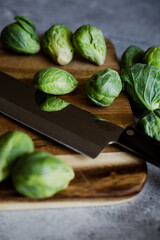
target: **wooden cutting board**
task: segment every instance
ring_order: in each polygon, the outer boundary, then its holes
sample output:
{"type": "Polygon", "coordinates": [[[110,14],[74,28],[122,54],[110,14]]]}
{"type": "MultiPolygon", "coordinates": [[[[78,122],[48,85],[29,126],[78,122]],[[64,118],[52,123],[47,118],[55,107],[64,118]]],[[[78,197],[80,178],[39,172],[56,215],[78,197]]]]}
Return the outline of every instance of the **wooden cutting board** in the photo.
{"type": "MultiPolygon", "coordinates": [[[[0,114],[0,135],[10,130],[19,130],[25,132],[30,135],[34,142],[36,151],[47,151],[63,159],[73,166],[75,173],[75,179],[70,183],[69,187],[65,190],[48,199],[42,200],[35,200],[24,197],[15,192],[9,180],[0,183],[0,210],[44,208],[86,206],[114,204],[131,199],[137,195],[141,190],[145,182],[147,175],[146,163],[133,155],[119,149],[115,146],[111,146],[107,148],[94,160],[76,153],[69,149],[31,130],[0,114]]],[[[121,93],[109,107],[99,107],[90,102],[86,96],[85,89],[85,84],[88,78],[102,69],[109,68],[119,71],[119,67],[114,48],[110,41],[106,39],[107,47],[107,58],[103,66],[97,66],[75,54],[74,60],[68,65],[61,67],[56,65],[41,52],[31,56],[26,56],[9,52],[2,48],[0,43],[0,70],[29,84],[32,84],[33,78],[36,72],[41,69],[47,67],[59,67],[73,74],[79,82],[78,88],[73,92],[62,97],[67,101],[77,106],[123,127],[134,123],[131,109],[125,94],[121,93]]]]}

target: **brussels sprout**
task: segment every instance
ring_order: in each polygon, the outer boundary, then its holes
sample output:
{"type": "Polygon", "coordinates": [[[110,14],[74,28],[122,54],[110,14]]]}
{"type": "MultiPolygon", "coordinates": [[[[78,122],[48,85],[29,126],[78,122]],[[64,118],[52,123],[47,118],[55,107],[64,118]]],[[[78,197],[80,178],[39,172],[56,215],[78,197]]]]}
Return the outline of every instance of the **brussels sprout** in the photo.
{"type": "Polygon", "coordinates": [[[147,64],[152,65],[158,68],[159,70],[160,68],[160,47],[152,47],[148,49],[145,54],[144,58],[144,62],[147,64]]]}
{"type": "Polygon", "coordinates": [[[63,109],[69,105],[70,104],[66,101],[49,94],[44,93],[39,90],[37,90],[35,96],[35,100],[37,104],[40,108],[41,110],[50,112],[53,111],[59,111],[63,109]]]}
{"type": "Polygon", "coordinates": [[[152,137],[157,140],[160,141],[160,110],[150,111],[149,110],[145,112],[139,120],[137,124],[137,128],[138,128],[144,132],[146,134],[151,137],[152,137]]]}
{"type": "Polygon", "coordinates": [[[86,25],[82,26],[78,29],[76,31],[73,35],[73,43],[76,50],[84,57],[91,61],[96,63],[98,65],[102,65],[104,62],[106,57],[107,51],[105,40],[103,34],[100,29],[97,28],[91,25],[86,25]]]}
{"type": "Polygon", "coordinates": [[[42,91],[46,93],[57,95],[59,95],[66,94],[71,92],[77,87],[78,83],[78,81],[69,73],[61,69],[55,68],[45,68],[36,73],[36,74],[33,81],[35,86],[41,90],[42,91]]]}
{"type": "Polygon", "coordinates": [[[9,131],[0,137],[0,181],[5,180],[3,179],[7,178],[11,171],[13,165],[18,157],[24,156],[26,154],[30,153],[34,151],[34,146],[31,138],[26,134],[22,132],[18,131],[9,131]]]}
{"type": "Polygon", "coordinates": [[[100,106],[109,106],[113,101],[119,94],[122,88],[122,85],[121,80],[118,73],[115,71],[111,69],[108,68],[95,74],[90,78],[88,80],[86,85],[86,89],[87,95],[91,101],[100,106]]]}
{"type": "Polygon", "coordinates": [[[14,19],[18,22],[11,23],[13,24],[8,25],[2,30],[1,35],[1,40],[4,46],[9,49],[15,52],[23,53],[28,54],[33,54],[39,51],[40,49],[40,45],[39,40],[35,32],[35,26],[32,21],[28,18],[26,17],[18,16],[14,19]]]}
{"type": "Polygon", "coordinates": [[[65,65],[69,63],[72,60],[73,56],[73,48],[71,40],[72,40],[72,33],[65,25],[61,24],[59,25],[54,25],[47,31],[45,33],[42,39],[42,48],[45,53],[52,59],[57,63],[61,65],[65,65]]]}
{"type": "Polygon", "coordinates": [[[123,54],[121,60],[121,71],[126,68],[131,66],[136,63],[143,63],[144,52],[140,47],[136,46],[131,46],[127,48],[123,54]]]}
{"type": "Polygon", "coordinates": [[[33,198],[45,198],[50,197],[56,193],[66,188],[71,180],[74,178],[74,172],[72,168],[66,163],[53,155],[46,152],[34,152],[24,157],[17,162],[13,169],[12,174],[12,178],[15,189],[21,194],[33,198]]]}

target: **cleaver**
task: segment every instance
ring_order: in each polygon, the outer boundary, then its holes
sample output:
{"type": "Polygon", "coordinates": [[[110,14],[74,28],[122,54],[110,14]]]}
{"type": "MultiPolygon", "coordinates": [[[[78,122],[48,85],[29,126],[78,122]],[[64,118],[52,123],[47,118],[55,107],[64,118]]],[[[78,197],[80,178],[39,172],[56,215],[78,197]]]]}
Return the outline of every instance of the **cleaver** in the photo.
{"type": "Polygon", "coordinates": [[[35,101],[36,88],[33,86],[22,82],[0,71],[0,112],[5,115],[40,133],[78,152],[86,155],[94,159],[107,145],[114,144],[115,143],[139,156],[146,161],[150,162],[160,167],[160,143],[152,138],[146,135],[134,127],[130,126],[124,129],[116,125],[77,107],[71,104],[62,110],[55,112],[46,112],[41,110],[35,101]]]}

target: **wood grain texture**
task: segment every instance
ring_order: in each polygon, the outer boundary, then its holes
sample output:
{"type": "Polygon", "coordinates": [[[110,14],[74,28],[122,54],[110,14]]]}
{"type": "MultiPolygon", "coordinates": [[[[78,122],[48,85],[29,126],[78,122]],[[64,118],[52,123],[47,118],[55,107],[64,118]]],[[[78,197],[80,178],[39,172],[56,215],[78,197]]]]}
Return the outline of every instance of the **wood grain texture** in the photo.
{"type": "Polygon", "coordinates": [[[79,154],[65,155],[59,155],[59,157],[67,162],[74,168],[75,172],[75,179],[71,183],[67,189],[62,191],[58,194],[51,198],[43,200],[35,200],[21,196],[13,190],[11,183],[6,181],[0,187],[0,210],[24,209],[39,208],[62,207],[88,206],[101,205],[105,205],[117,203],[125,201],[133,198],[138,194],[144,183],[146,178],[146,171],[145,164],[138,158],[128,153],[122,152],[102,153],[95,159],[91,159],[85,156],[79,154]]]}
{"type": "MultiPolygon", "coordinates": [[[[10,181],[0,183],[0,209],[21,209],[36,208],[59,207],[77,206],[100,205],[111,204],[130,199],[138,194],[141,190],[145,182],[147,174],[146,165],[143,161],[128,153],[124,152],[115,146],[107,147],[99,157],[93,160],[83,156],[75,154],[73,151],[31,130],[0,114],[0,135],[9,130],[16,129],[25,132],[30,135],[34,142],[36,151],[48,151],[53,154],[58,155],[69,163],[74,167],[76,174],[75,178],[67,189],[59,193],[50,199],[44,200],[34,200],[23,197],[16,193],[12,187],[10,181]]],[[[102,69],[109,68],[119,71],[119,67],[114,48],[110,41],[106,39],[108,53],[104,65],[99,67],[75,54],[74,60],[69,64],[65,66],[57,66],[41,52],[32,56],[26,56],[9,52],[0,45],[0,70],[29,84],[32,84],[33,78],[36,72],[41,69],[47,67],[56,67],[64,69],[74,75],[79,82],[78,88],[73,92],[61,97],[65,100],[79,107],[119,125],[125,127],[130,124],[134,124],[131,108],[125,94],[122,92],[109,107],[99,107],[90,102],[86,96],[85,89],[85,84],[88,78],[102,69]]]]}

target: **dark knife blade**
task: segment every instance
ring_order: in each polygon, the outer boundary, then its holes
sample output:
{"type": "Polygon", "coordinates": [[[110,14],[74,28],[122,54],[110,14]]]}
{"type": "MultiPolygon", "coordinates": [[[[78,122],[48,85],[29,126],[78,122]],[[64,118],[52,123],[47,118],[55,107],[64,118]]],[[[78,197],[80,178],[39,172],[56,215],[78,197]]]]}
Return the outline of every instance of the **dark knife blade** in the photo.
{"type": "Polygon", "coordinates": [[[95,157],[101,152],[104,147],[112,141],[117,140],[123,130],[119,127],[111,123],[103,121],[100,121],[88,112],[78,108],[73,105],[69,104],[66,108],[60,111],[54,112],[47,112],[40,110],[39,106],[36,104],[35,99],[36,88],[31,85],[26,84],[10,76],[0,72],[0,112],[14,119],[46,136],[67,146],[77,151],[85,154],[91,157],[95,157]]]}
{"type": "Polygon", "coordinates": [[[159,155],[160,143],[143,134],[132,127],[124,129],[116,125],[104,120],[100,120],[99,118],[88,112],[78,108],[70,104],[67,107],[60,111],[54,112],[46,112],[41,110],[35,101],[35,97],[36,89],[32,86],[22,82],[0,71],[0,112],[25,125],[50,138],[76,151],[94,158],[109,144],[116,142],[142,156],[145,160],[150,161],[159,166],[159,155]],[[147,144],[147,148],[142,143],[147,144]],[[158,162],[157,159],[157,153],[158,155],[158,162]]]}

